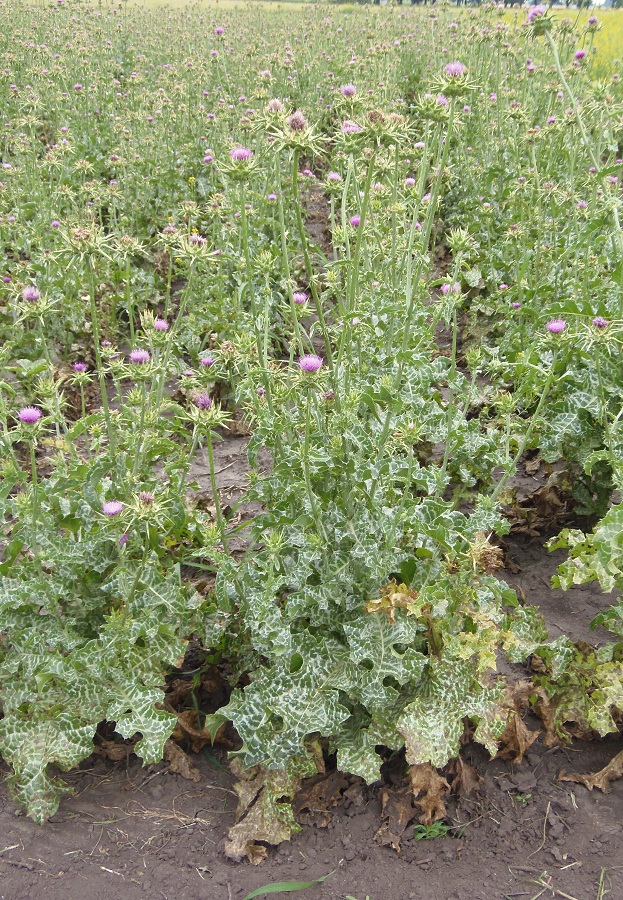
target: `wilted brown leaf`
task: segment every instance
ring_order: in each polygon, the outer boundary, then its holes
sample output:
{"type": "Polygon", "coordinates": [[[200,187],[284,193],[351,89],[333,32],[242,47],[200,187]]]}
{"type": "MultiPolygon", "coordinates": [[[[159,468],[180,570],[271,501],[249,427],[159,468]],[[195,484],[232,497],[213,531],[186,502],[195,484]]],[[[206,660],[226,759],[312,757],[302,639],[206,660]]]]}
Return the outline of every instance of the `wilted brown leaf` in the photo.
{"type": "Polygon", "coordinates": [[[212,737],[210,730],[205,728],[197,729],[197,722],[198,716],[195,710],[186,710],[178,715],[178,721],[171,736],[175,742],[189,741],[193,752],[198,753],[207,745],[219,744],[227,749],[233,749],[233,743],[224,735],[228,724],[224,723],[212,737]]]}
{"type": "Polygon", "coordinates": [[[469,796],[481,790],[481,779],[474,767],[467,763],[459,756],[450,761],[446,769],[447,774],[455,776],[452,785],[452,791],[460,796],[469,796]]]}
{"type": "Polygon", "coordinates": [[[267,850],[259,842],[275,845],[290,839],[292,833],[299,830],[290,803],[291,798],[300,790],[302,778],[280,770],[267,770],[262,765],[246,769],[235,758],[231,764],[232,773],[239,779],[234,786],[239,799],[236,814],[236,823],[229,831],[224,853],[231,859],[239,861],[246,856],[252,864],[257,865],[266,858],[267,850]]]}
{"type": "Polygon", "coordinates": [[[129,755],[134,751],[135,742],[133,743],[117,742],[113,740],[102,740],[96,744],[93,751],[96,755],[101,756],[115,762],[128,759],[129,755]]]}
{"type": "Polygon", "coordinates": [[[515,709],[510,711],[506,726],[498,741],[500,748],[497,754],[497,758],[509,760],[520,764],[527,749],[532,745],[539,735],[539,731],[530,731],[525,724],[520,709],[515,709]]]}
{"type": "Polygon", "coordinates": [[[168,739],[164,745],[164,759],[169,762],[169,770],[193,782],[199,782],[201,779],[201,775],[198,769],[193,763],[190,758],[172,739],[168,739]]]}
{"type": "Polygon", "coordinates": [[[565,494],[565,486],[559,483],[561,478],[557,473],[553,473],[546,483],[528,496],[515,502],[507,515],[511,524],[513,533],[525,533],[534,536],[544,533],[558,525],[569,515],[570,509],[569,501],[565,494]]]}
{"type": "Polygon", "coordinates": [[[442,797],[450,792],[450,786],[446,779],[439,775],[430,763],[409,766],[409,777],[415,803],[421,807],[422,813],[419,820],[422,825],[430,825],[446,816],[446,809],[442,797]]]}
{"type": "Polygon", "coordinates": [[[396,579],[391,579],[389,583],[380,588],[380,597],[371,599],[366,603],[365,608],[366,613],[383,612],[386,616],[389,623],[393,625],[395,622],[395,610],[398,608],[407,608],[418,600],[418,595],[404,584],[397,584],[396,579]]]}
{"type": "Polygon", "coordinates": [[[349,786],[350,782],[343,774],[337,771],[333,771],[327,775],[322,775],[305,783],[295,797],[293,803],[293,808],[296,818],[300,821],[303,813],[305,824],[314,824],[318,827],[327,827],[331,818],[329,809],[337,805],[345,791],[349,786]]]}
{"type": "Polygon", "coordinates": [[[374,836],[375,840],[383,846],[390,846],[399,853],[401,848],[400,844],[402,835],[409,823],[413,818],[416,812],[413,802],[412,788],[406,786],[398,789],[392,789],[388,787],[383,787],[380,792],[383,824],[374,836]]]}
{"type": "Polygon", "coordinates": [[[540,455],[538,454],[531,459],[526,459],[524,462],[524,467],[526,474],[530,475],[534,475],[540,469],[542,461],[540,455]]]}
{"type": "Polygon", "coordinates": [[[592,774],[565,774],[563,770],[558,777],[558,781],[567,782],[575,782],[583,785],[589,790],[596,788],[605,793],[609,792],[611,788],[610,782],[623,777],[623,751],[620,751],[606,766],[597,772],[592,774]]]}

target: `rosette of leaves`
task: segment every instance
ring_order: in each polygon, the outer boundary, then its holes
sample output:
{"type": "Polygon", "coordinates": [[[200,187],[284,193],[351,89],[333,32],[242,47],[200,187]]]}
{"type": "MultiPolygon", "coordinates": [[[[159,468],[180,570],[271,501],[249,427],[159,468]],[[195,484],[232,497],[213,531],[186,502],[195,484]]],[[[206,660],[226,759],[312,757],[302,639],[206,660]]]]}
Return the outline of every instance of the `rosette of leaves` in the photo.
{"type": "MultiPolygon", "coordinates": [[[[185,651],[200,599],[181,583],[179,566],[164,566],[156,537],[146,525],[144,535],[131,534],[129,547],[121,552],[119,536],[101,514],[102,468],[109,468],[102,458],[88,470],[86,466],[75,466],[68,475],[53,475],[39,483],[39,546],[36,556],[28,548],[28,529],[16,521],[2,563],[0,585],[0,698],[3,716],[0,720],[0,754],[14,770],[8,781],[12,794],[34,820],[41,824],[56,812],[62,794],[69,790],[61,779],[50,774],[50,765],[67,771],[93,752],[93,740],[97,727],[104,720],[115,724],[115,731],[126,739],[141,735],[134,751],[146,762],[157,762],[178,718],[163,709],[165,675],[185,651]]],[[[1,501],[3,515],[13,518],[23,502],[18,498],[1,501]]],[[[183,519],[169,512],[171,533],[182,527],[183,519]]]]}
{"type": "MultiPolygon", "coordinates": [[[[491,505],[480,497],[471,515],[458,511],[452,501],[443,499],[439,464],[421,464],[412,445],[418,436],[436,435],[444,418],[442,407],[431,401],[433,386],[445,369],[430,360],[428,345],[405,354],[402,381],[390,390],[392,359],[371,341],[367,363],[350,367],[350,388],[338,398],[324,391],[326,378],[341,383],[341,375],[319,373],[303,383],[293,367],[279,366],[270,371],[272,404],[251,405],[258,374],[247,359],[236,383],[240,403],[247,404],[255,427],[250,446],[252,463],[261,446],[270,449],[273,469],[264,476],[254,475],[249,497],[264,507],[253,523],[252,548],[239,565],[225,561],[217,576],[214,611],[206,622],[206,644],[218,639],[223,629],[235,628],[249,683],[236,689],[213,721],[231,720],[243,742],[238,754],[242,764],[284,771],[293,759],[305,758],[310,737],[321,739],[337,754],[338,768],[372,782],[380,779],[381,748],[406,751],[409,762],[442,765],[457,754],[466,718],[474,724],[476,738],[494,754],[508,715],[502,706],[506,683],[497,673],[496,653],[511,636],[516,622],[505,606],[516,603],[515,595],[492,574],[499,562],[486,534],[505,527],[491,505]],[[411,441],[403,421],[419,422],[411,441]]],[[[457,407],[457,429],[467,413],[457,407]]],[[[530,630],[522,617],[517,627],[530,630]]]]}

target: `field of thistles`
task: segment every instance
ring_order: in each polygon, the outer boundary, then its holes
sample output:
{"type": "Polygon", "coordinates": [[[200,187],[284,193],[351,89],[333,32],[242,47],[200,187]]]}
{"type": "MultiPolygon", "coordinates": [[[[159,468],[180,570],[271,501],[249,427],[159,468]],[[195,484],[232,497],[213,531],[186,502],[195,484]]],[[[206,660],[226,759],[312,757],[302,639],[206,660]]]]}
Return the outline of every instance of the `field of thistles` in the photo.
{"type": "MultiPolygon", "coordinates": [[[[547,747],[620,733],[623,704],[623,368],[623,87],[594,52],[622,19],[614,10],[570,19],[539,5],[512,15],[493,3],[474,8],[158,5],[58,0],[49,4],[1,4],[0,211],[0,507],[0,750],[14,800],[39,824],[56,814],[65,786],[55,769],[71,770],[103,746],[154,764],[218,743],[234,750],[237,777],[259,785],[228,835],[227,856],[257,862],[299,828],[292,801],[308,778],[335,771],[365,787],[407,772],[421,828],[449,821],[447,792],[460,793],[460,749],[472,742],[487,756],[518,763],[539,732],[526,730],[523,715],[539,716],[547,747]],[[536,546],[563,550],[553,588],[593,583],[599,593],[596,647],[553,624],[512,577],[512,547],[527,534],[536,546]],[[234,500],[221,491],[222,445],[245,436],[245,471],[234,500]],[[200,689],[206,672],[219,672],[219,699],[200,689]]],[[[619,753],[600,786],[623,771],[619,753]]]]}

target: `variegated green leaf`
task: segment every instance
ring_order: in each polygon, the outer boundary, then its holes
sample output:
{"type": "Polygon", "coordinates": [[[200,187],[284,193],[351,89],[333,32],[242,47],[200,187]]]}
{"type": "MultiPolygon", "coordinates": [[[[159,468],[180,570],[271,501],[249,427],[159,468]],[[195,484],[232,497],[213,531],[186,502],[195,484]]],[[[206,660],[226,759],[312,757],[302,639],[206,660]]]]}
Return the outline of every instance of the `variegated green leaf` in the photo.
{"type": "Polygon", "coordinates": [[[427,690],[422,695],[406,706],[397,723],[398,730],[404,735],[407,760],[410,764],[430,763],[434,766],[441,767],[451,758],[458,755],[460,739],[464,729],[463,718],[468,717],[478,721],[480,732],[478,737],[493,755],[496,751],[495,738],[502,733],[505,724],[499,706],[504,694],[503,681],[494,682],[492,686],[481,685],[472,662],[457,662],[432,659],[430,665],[427,690]]]}

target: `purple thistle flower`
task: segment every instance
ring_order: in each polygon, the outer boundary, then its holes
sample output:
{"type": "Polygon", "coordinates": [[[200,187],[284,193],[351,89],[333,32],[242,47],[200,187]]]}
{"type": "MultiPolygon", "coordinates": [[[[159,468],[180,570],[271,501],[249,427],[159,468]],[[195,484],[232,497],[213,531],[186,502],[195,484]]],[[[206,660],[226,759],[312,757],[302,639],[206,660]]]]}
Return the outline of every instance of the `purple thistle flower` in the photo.
{"type": "Polygon", "coordinates": [[[416,183],[415,179],[411,177],[407,177],[404,182],[405,186],[411,187],[415,185],[416,183]]]}
{"type": "Polygon", "coordinates": [[[249,161],[253,156],[253,151],[247,148],[240,146],[233,148],[230,152],[230,158],[236,162],[240,162],[249,161]]]}
{"type": "Polygon", "coordinates": [[[566,321],[562,319],[555,319],[549,321],[546,326],[549,332],[553,334],[558,334],[564,331],[566,327],[566,321]]]}
{"type": "Polygon", "coordinates": [[[579,60],[583,59],[586,55],[586,51],[581,49],[577,51],[576,51],[574,55],[574,59],[579,60]]]}
{"type": "Polygon", "coordinates": [[[322,367],[323,363],[322,358],[314,354],[308,354],[299,358],[299,366],[302,371],[308,373],[315,373],[322,367]]]}
{"type": "Polygon", "coordinates": [[[39,409],[33,406],[28,406],[19,410],[18,417],[21,422],[27,424],[34,424],[39,421],[43,414],[39,409]]]}
{"type": "Polygon", "coordinates": [[[200,363],[202,367],[208,368],[214,365],[214,359],[210,356],[206,356],[201,358],[200,363]]]}
{"type": "Polygon", "coordinates": [[[297,110],[285,119],[292,131],[303,131],[308,125],[308,121],[300,110],[297,110]]]}
{"type": "Polygon", "coordinates": [[[339,182],[342,180],[342,176],[338,173],[332,171],[327,174],[327,181],[334,182],[339,182]]]}
{"type": "Polygon", "coordinates": [[[516,309],[520,309],[521,307],[521,303],[516,301],[512,303],[512,308],[516,309]]]}
{"type": "Polygon", "coordinates": [[[361,217],[358,215],[353,215],[349,220],[350,225],[355,228],[356,228],[360,227],[361,221],[361,217]]]}
{"type": "Polygon", "coordinates": [[[221,26],[217,26],[214,30],[215,35],[219,36],[223,34],[225,29],[221,26]]]}
{"type": "Polygon", "coordinates": [[[154,497],[153,493],[146,491],[141,491],[139,495],[139,499],[143,504],[147,505],[151,505],[154,501],[155,497],[154,497]]]}
{"type": "Polygon", "coordinates": [[[546,7],[540,4],[531,7],[527,14],[527,22],[530,24],[537,18],[544,16],[546,13],[546,7]]]}
{"type": "Polygon", "coordinates": [[[102,506],[102,511],[105,515],[109,516],[113,516],[118,514],[124,509],[124,505],[121,501],[115,500],[104,502],[102,506]]]}
{"type": "Polygon", "coordinates": [[[154,320],[153,326],[156,331],[164,332],[168,331],[169,327],[169,323],[164,319],[160,317],[156,317],[154,320]]]}
{"type": "Polygon", "coordinates": [[[362,127],[355,122],[347,120],[342,123],[341,127],[341,131],[343,134],[350,135],[359,133],[363,130],[362,127]]]}
{"type": "Polygon", "coordinates": [[[266,396],[266,389],[261,386],[257,388],[257,396],[261,398],[262,397],[266,396]]]}
{"type": "Polygon", "coordinates": [[[442,107],[448,107],[449,103],[448,99],[447,98],[444,94],[441,93],[437,95],[436,100],[437,104],[442,107]]]}
{"type": "Polygon", "coordinates": [[[125,546],[129,539],[129,535],[128,533],[124,533],[119,540],[119,547],[122,548],[125,546]]]}
{"type": "Polygon", "coordinates": [[[448,63],[445,67],[445,72],[448,77],[452,78],[456,78],[461,77],[465,75],[467,71],[467,67],[463,63],[459,61],[455,61],[448,63]]]}
{"type": "Polygon", "coordinates": [[[600,329],[606,328],[610,322],[601,316],[596,316],[598,317],[593,318],[592,323],[593,326],[600,329]]]}
{"type": "Polygon", "coordinates": [[[207,393],[200,393],[194,400],[196,407],[201,410],[205,410],[210,409],[212,405],[212,401],[210,397],[207,393]]]}
{"type": "Polygon", "coordinates": [[[266,198],[270,201],[276,201],[277,199],[277,194],[273,193],[269,193],[266,198]]]}
{"type": "Polygon", "coordinates": [[[60,227],[61,224],[59,220],[52,220],[50,224],[52,226],[50,227],[56,228],[60,227]]]}
{"type": "Polygon", "coordinates": [[[293,293],[293,299],[294,303],[301,305],[305,304],[308,300],[308,297],[306,293],[301,291],[297,291],[293,293]]]}
{"type": "Polygon", "coordinates": [[[149,362],[151,358],[149,352],[143,349],[135,349],[130,352],[129,359],[131,363],[138,364],[144,364],[149,362]]]}
{"type": "Polygon", "coordinates": [[[356,93],[356,87],[352,84],[348,83],[340,87],[340,92],[345,98],[349,98],[353,97],[356,93]]]}
{"type": "Polygon", "coordinates": [[[33,303],[39,300],[40,296],[40,292],[35,285],[27,285],[24,289],[22,293],[22,297],[26,302],[33,303]]]}
{"type": "Polygon", "coordinates": [[[87,367],[85,363],[81,362],[77,362],[72,365],[72,367],[73,371],[77,373],[81,373],[86,371],[87,367]]]}

